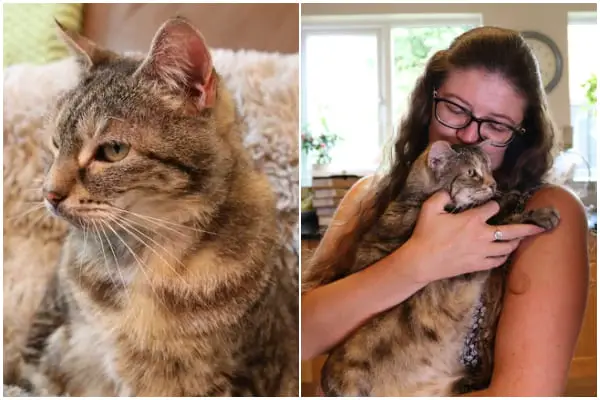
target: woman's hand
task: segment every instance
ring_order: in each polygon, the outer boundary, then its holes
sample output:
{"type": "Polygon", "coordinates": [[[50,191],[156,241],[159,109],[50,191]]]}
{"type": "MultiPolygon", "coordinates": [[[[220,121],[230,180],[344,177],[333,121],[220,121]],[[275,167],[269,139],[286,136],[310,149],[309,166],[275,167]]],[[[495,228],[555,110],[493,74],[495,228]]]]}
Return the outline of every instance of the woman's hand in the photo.
{"type": "Polygon", "coordinates": [[[494,200],[483,205],[458,214],[451,214],[444,211],[444,207],[451,199],[447,192],[442,191],[435,194],[425,202],[422,208],[413,234],[410,240],[397,251],[412,254],[414,279],[419,282],[426,283],[441,279],[476,271],[490,269],[502,265],[517,247],[523,238],[545,232],[542,228],[527,224],[517,224],[497,226],[490,226],[485,222],[499,211],[499,206],[494,200]],[[495,241],[495,233],[498,229],[501,233],[503,241],[495,241]]]}

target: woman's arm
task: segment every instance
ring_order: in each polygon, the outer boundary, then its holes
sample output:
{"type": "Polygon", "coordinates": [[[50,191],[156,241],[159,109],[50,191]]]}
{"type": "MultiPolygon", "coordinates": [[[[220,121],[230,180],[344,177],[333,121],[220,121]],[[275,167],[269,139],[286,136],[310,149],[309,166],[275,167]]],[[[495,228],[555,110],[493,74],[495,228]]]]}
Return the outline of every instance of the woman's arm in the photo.
{"type": "MultiPolygon", "coordinates": [[[[416,282],[411,275],[409,261],[403,259],[402,252],[396,252],[393,257],[386,257],[368,268],[327,285],[316,288],[302,295],[301,317],[302,359],[306,360],[322,354],[371,317],[404,300],[424,286],[424,284],[416,282]],[[401,285],[395,284],[399,280],[397,275],[401,275],[401,285]],[[403,265],[405,268],[397,268],[396,265],[403,265]]],[[[332,251],[332,245],[343,235],[355,228],[361,200],[368,203],[367,187],[372,183],[372,177],[361,180],[350,189],[339,206],[329,227],[312,257],[317,258],[323,257],[327,252],[332,251]]]]}
{"type": "Polygon", "coordinates": [[[565,389],[567,377],[583,318],[586,303],[589,277],[587,253],[587,222],[585,212],[580,201],[571,193],[559,187],[549,187],[539,191],[528,204],[528,208],[554,207],[559,211],[561,218],[560,225],[551,232],[525,240],[515,253],[515,257],[508,280],[508,286],[498,327],[496,340],[494,372],[489,390],[470,394],[477,396],[562,396],[565,389]]]}
{"type": "Polygon", "coordinates": [[[327,351],[351,332],[373,316],[403,301],[422,288],[424,284],[415,280],[411,272],[415,264],[411,262],[411,256],[405,257],[408,252],[408,248],[404,248],[377,262],[368,268],[324,286],[319,287],[302,295],[301,304],[301,314],[302,360],[310,359],[327,351]]]}

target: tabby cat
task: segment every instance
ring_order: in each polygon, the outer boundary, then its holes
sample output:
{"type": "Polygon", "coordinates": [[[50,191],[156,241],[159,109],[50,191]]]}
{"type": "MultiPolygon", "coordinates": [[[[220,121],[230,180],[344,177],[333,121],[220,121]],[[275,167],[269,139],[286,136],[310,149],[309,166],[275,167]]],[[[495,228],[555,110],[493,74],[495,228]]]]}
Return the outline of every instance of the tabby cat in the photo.
{"type": "MultiPolygon", "coordinates": [[[[473,313],[490,272],[482,271],[433,282],[400,304],[372,318],[331,351],[322,371],[322,386],[325,394],[331,396],[448,396],[454,394],[462,379],[467,379],[466,372],[460,361],[460,354],[471,325],[473,313]]],[[[489,159],[479,146],[451,145],[443,141],[432,143],[413,165],[404,188],[396,199],[392,201],[382,216],[361,240],[354,265],[344,275],[356,272],[374,263],[399,247],[411,236],[422,204],[430,195],[441,189],[447,190],[452,200],[446,211],[458,212],[488,201],[496,195],[496,184],[493,178],[489,159]]],[[[559,217],[556,211],[544,208],[520,213],[513,213],[523,196],[517,192],[495,197],[501,206],[500,219],[494,223],[531,223],[549,230],[558,225],[559,217]]]]}
{"type": "Polygon", "coordinates": [[[71,225],[56,272],[39,307],[22,354],[21,383],[37,393],[78,396],[298,396],[298,323],[297,272],[281,265],[274,194],[265,175],[257,171],[242,145],[243,121],[212,62],[210,51],[198,30],[182,18],[172,18],[158,29],[147,57],[125,57],[101,48],[82,36],[59,27],[63,38],[76,54],[81,73],[78,85],[59,99],[49,125],[55,154],[42,186],[46,208],[71,225]]]}

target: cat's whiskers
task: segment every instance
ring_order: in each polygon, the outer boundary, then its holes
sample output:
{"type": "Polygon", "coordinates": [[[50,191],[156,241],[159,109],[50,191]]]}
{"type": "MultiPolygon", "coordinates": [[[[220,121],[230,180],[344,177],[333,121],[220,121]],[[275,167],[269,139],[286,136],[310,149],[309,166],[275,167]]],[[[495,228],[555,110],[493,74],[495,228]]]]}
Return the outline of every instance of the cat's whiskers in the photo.
{"type": "Polygon", "coordinates": [[[113,255],[119,276],[122,282],[123,288],[128,301],[129,302],[131,301],[125,280],[121,270],[120,263],[119,265],[118,259],[110,241],[110,240],[104,229],[102,229],[103,233],[107,240],[108,245],[113,255]]]}
{"type": "Polygon", "coordinates": [[[44,179],[43,175],[42,177],[39,177],[32,180],[31,182],[37,186],[34,187],[41,189],[44,179]]]}
{"type": "Polygon", "coordinates": [[[146,265],[140,260],[138,256],[131,248],[126,242],[110,224],[100,220],[100,223],[109,228],[115,235],[124,245],[132,255],[138,264],[147,281],[150,288],[154,293],[156,297],[164,306],[165,310],[169,310],[163,299],[162,299],[156,291],[149,276],[145,270],[146,265]]]}
{"type": "MultiPolygon", "coordinates": [[[[100,235],[100,230],[94,221],[92,221],[96,230],[98,233],[98,239],[100,243],[101,248],[104,260],[105,260],[105,268],[108,275],[112,283],[115,287],[117,286],[116,282],[115,282],[110,269],[108,265],[108,261],[105,253],[104,246],[102,242],[102,238],[100,235]]],[[[106,233],[103,229],[102,231],[107,239],[108,244],[109,243],[108,236],[107,238],[106,233]]]]}
{"type": "MultiPolygon", "coordinates": [[[[188,238],[191,236],[175,229],[162,223],[157,222],[150,219],[146,216],[127,210],[115,207],[112,207],[119,211],[127,214],[131,214],[133,216],[138,218],[147,223],[150,223],[161,228],[168,230],[179,235],[183,238],[188,238]]],[[[134,223],[144,228],[148,227],[130,218],[130,222],[134,223]]],[[[163,221],[166,222],[168,221],[163,221]]]]}
{"type": "Polygon", "coordinates": [[[79,263],[79,273],[78,280],[80,288],[81,286],[81,278],[83,267],[84,262],[83,261],[83,257],[86,253],[87,245],[87,230],[86,228],[88,227],[85,221],[80,218],[79,217],[79,221],[83,229],[83,239],[84,243],[82,251],[80,252],[79,263]]]}
{"type": "MultiPolygon", "coordinates": [[[[113,206],[116,209],[123,212],[131,214],[137,217],[145,220],[151,223],[153,223],[164,228],[169,229],[167,225],[186,229],[188,230],[211,235],[217,235],[217,233],[199,229],[182,224],[166,220],[159,218],[141,214],[113,206]]],[[[174,231],[180,233],[182,232],[176,231],[174,231]]]]}
{"type": "MultiPolygon", "coordinates": [[[[155,254],[168,266],[183,283],[186,286],[190,285],[188,283],[164,257],[141,238],[122,224],[127,222],[123,219],[120,222],[116,217],[110,218],[109,216],[110,221],[115,223],[121,228],[136,239],[155,254]]],[[[161,248],[176,261],[185,268],[184,264],[165,248],[159,244],[150,237],[142,232],[138,230],[129,224],[130,227],[138,232],[148,239],[153,243],[161,248]]]]}
{"type": "Polygon", "coordinates": [[[48,214],[44,212],[45,213],[42,213],[36,218],[32,221],[31,220],[31,225],[33,226],[37,226],[44,218],[48,217],[48,214]]]}
{"type": "Polygon", "coordinates": [[[33,207],[30,208],[26,211],[13,216],[9,216],[6,220],[13,221],[17,219],[22,218],[31,213],[39,210],[45,207],[44,203],[40,203],[33,207]]]}
{"type": "MultiPolygon", "coordinates": [[[[168,242],[173,242],[173,237],[166,234],[157,229],[153,226],[151,226],[142,222],[136,221],[121,215],[119,217],[121,221],[127,221],[128,225],[133,228],[133,224],[134,224],[148,231],[151,231],[158,238],[162,238],[168,242]]],[[[185,239],[186,238],[190,238],[189,234],[180,236],[185,239]]]]}
{"type": "Polygon", "coordinates": [[[133,225],[135,224],[140,227],[149,231],[151,231],[159,237],[164,239],[169,244],[173,242],[172,238],[164,234],[159,231],[153,231],[151,226],[148,226],[141,223],[133,220],[122,215],[117,218],[121,223],[125,223],[128,227],[134,230],[138,233],[142,235],[156,245],[166,252],[166,254],[173,258],[178,264],[185,268],[185,264],[177,257],[170,252],[169,250],[159,243],[151,236],[133,225]]]}
{"type": "Polygon", "coordinates": [[[88,226],[84,220],[80,219],[81,224],[83,228],[83,239],[84,243],[82,251],[82,255],[86,253],[87,245],[87,229],[86,229],[88,226]]]}

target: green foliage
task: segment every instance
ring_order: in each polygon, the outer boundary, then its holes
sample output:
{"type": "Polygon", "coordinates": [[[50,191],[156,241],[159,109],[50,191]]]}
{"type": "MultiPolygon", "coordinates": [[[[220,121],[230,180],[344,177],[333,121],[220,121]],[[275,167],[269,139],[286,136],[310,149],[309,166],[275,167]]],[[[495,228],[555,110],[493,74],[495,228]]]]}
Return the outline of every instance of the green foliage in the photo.
{"type": "Polygon", "coordinates": [[[597,77],[595,73],[591,74],[593,75],[581,86],[586,90],[586,98],[591,106],[595,106],[597,103],[597,77]]]}

